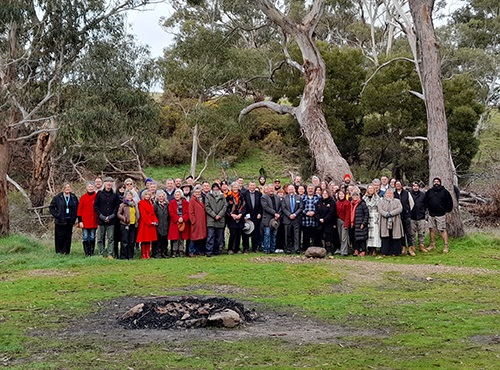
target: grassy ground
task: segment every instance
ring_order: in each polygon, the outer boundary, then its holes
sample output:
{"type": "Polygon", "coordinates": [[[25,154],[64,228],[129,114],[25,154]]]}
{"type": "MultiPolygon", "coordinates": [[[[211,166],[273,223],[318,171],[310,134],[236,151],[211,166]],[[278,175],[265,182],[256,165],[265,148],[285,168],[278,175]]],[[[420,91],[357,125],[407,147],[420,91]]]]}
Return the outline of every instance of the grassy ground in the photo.
{"type": "Polygon", "coordinates": [[[500,351],[499,310],[500,298],[500,239],[489,235],[475,234],[452,242],[452,251],[449,255],[433,252],[413,258],[407,257],[377,259],[373,257],[310,261],[282,256],[242,255],[187,259],[111,261],[97,257],[83,258],[80,244],[75,243],[71,256],[55,256],[51,246],[18,235],[0,241],[0,363],[14,369],[178,369],[287,368],[402,369],[497,369],[500,351]],[[197,294],[213,295],[220,292],[217,287],[227,287],[225,295],[286,312],[291,317],[298,312],[325,324],[354,329],[351,334],[345,332],[331,341],[294,341],[279,337],[209,340],[205,339],[144,341],[129,345],[110,333],[95,331],[86,335],[71,336],[71,323],[95,315],[109,300],[132,296],[197,294]],[[357,329],[372,330],[385,335],[360,335],[357,329]]]}
{"type": "MultiPolygon", "coordinates": [[[[268,179],[268,183],[275,178],[279,178],[283,181],[289,181],[289,176],[286,172],[288,165],[275,156],[267,154],[261,150],[256,148],[250,152],[248,157],[244,161],[236,163],[229,167],[226,172],[228,178],[234,180],[241,175],[247,182],[251,180],[257,180],[260,175],[259,170],[263,168],[268,179]]],[[[148,167],[144,170],[146,174],[156,180],[164,182],[168,178],[174,178],[179,177],[184,178],[188,176],[190,168],[189,164],[165,167],[148,167]]],[[[202,173],[202,178],[210,180],[221,179],[223,175],[220,163],[210,160],[207,169],[202,173]]],[[[203,167],[203,163],[197,164],[196,174],[198,175],[203,167]]]]}

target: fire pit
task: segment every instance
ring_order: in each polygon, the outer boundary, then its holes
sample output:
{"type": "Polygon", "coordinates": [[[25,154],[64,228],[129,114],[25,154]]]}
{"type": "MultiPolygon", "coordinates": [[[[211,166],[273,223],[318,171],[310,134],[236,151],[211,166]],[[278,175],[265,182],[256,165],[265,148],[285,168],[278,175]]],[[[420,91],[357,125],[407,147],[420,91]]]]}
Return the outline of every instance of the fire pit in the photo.
{"type": "Polygon", "coordinates": [[[128,311],[119,319],[119,323],[124,327],[128,329],[181,329],[207,327],[219,327],[234,328],[247,322],[254,320],[257,316],[256,311],[245,311],[243,304],[232,299],[221,297],[200,298],[196,297],[179,297],[181,298],[162,299],[140,303],[135,306],[128,311]]]}

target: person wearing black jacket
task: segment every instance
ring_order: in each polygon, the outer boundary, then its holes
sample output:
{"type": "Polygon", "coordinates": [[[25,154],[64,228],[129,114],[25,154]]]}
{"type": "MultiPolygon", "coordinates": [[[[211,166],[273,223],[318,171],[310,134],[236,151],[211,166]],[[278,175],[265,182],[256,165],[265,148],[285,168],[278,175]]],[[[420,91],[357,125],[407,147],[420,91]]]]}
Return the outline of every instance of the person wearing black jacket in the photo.
{"type": "Polygon", "coordinates": [[[263,211],[262,207],[261,202],[262,193],[256,190],[256,182],[254,181],[249,182],[247,191],[243,195],[245,201],[246,209],[246,214],[245,218],[253,222],[254,226],[254,229],[251,234],[242,233],[243,249],[245,253],[249,251],[250,247],[250,237],[252,242],[252,252],[257,252],[260,244],[260,232],[262,215],[263,211]]]}
{"type": "Polygon", "coordinates": [[[101,256],[113,259],[114,234],[115,220],[120,202],[117,194],[113,190],[113,184],[114,180],[110,177],[106,177],[104,180],[104,189],[98,192],[94,204],[94,208],[98,216],[97,243],[101,256]],[[104,242],[106,238],[108,242],[104,242]]]}
{"type": "Polygon", "coordinates": [[[317,202],[315,206],[315,212],[314,216],[318,223],[316,235],[316,238],[321,241],[322,246],[326,249],[328,253],[333,254],[336,247],[340,248],[340,245],[333,247],[334,233],[337,222],[336,202],[332,197],[329,189],[324,189],[322,192],[322,197],[317,202]]]}
{"type": "Polygon", "coordinates": [[[402,240],[403,244],[402,253],[405,256],[408,252],[411,256],[415,256],[414,247],[414,235],[411,228],[411,211],[414,205],[413,200],[408,191],[404,189],[401,181],[396,179],[395,184],[394,198],[399,199],[403,207],[403,213],[402,211],[401,216],[404,232],[404,236],[402,240]]]}
{"type": "Polygon", "coordinates": [[[77,218],[77,212],[79,201],[76,195],[71,192],[71,185],[67,183],[63,186],[63,191],[55,196],[52,200],[49,207],[51,214],[54,218],[55,226],[55,251],[59,254],[70,254],[73,227],[77,218]]]}
{"type": "MultiPolygon", "coordinates": [[[[419,246],[421,252],[427,253],[424,244],[425,240],[426,222],[426,218],[425,193],[420,190],[420,185],[418,181],[414,181],[412,184],[412,190],[410,191],[410,195],[413,199],[414,205],[411,211],[411,227],[414,238],[415,246],[418,238],[418,242],[419,246]]],[[[410,255],[412,252],[410,249],[410,255]]],[[[415,252],[413,249],[413,253],[415,252]]]]}
{"type": "Polygon", "coordinates": [[[446,229],[446,213],[452,212],[453,206],[453,200],[448,190],[442,186],[441,180],[438,176],[433,179],[433,186],[425,193],[425,203],[429,213],[428,222],[429,220],[430,244],[426,251],[436,249],[435,240],[435,230],[437,229],[441,233],[444,243],[443,253],[449,253],[449,248],[448,237],[446,229]]]}

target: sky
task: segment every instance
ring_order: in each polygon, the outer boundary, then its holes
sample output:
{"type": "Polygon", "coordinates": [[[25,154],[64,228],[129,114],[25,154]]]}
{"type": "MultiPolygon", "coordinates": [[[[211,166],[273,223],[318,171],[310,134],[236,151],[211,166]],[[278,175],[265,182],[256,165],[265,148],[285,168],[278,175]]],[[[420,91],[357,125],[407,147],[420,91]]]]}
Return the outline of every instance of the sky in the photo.
{"type": "Polygon", "coordinates": [[[152,57],[158,57],[163,55],[163,49],[168,46],[172,41],[172,35],[163,30],[160,24],[160,17],[167,17],[172,13],[172,9],[168,4],[160,3],[161,4],[150,5],[141,11],[129,11],[127,14],[127,22],[129,26],[128,32],[136,35],[140,43],[145,45],[149,45],[152,57]]]}

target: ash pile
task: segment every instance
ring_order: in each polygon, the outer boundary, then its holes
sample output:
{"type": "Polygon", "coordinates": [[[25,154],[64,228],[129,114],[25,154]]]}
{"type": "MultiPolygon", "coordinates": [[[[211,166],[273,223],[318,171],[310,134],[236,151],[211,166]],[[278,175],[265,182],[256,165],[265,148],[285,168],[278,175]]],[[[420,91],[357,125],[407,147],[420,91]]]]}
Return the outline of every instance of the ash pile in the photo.
{"type": "Polygon", "coordinates": [[[234,328],[256,319],[258,314],[254,311],[245,311],[243,304],[232,299],[221,297],[200,298],[194,297],[184,297],[180,298],[156,300],[138,304],[128,311],[119,319],[119,323],[127,329],[184,329],[208,327],[215,327],[234,328]]]}

